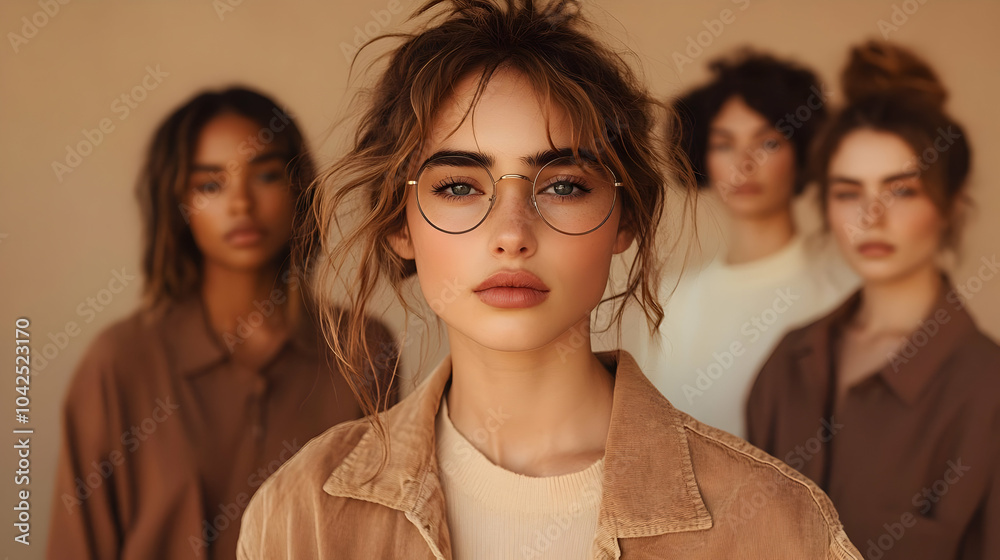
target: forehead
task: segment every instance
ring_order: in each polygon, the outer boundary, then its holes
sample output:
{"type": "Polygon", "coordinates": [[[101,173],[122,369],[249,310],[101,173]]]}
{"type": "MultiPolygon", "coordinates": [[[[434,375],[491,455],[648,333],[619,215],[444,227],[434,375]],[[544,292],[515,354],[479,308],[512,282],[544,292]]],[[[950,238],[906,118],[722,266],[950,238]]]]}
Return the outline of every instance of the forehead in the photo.
{"type": "Polygon", "coordinates": [[[549,149],[567,147],[574,138],[573,125],[565,110],[553,103],[546,103],[526,76],[516,70],[504,69],[495,73],[485,85],[479,99],[474,98],[481,81],[479,73],[467,76],[457,82],[452,96],[445,100],[432,122],[424,156],[442,149],[451,149],[481,152],[495,156],[499,161],[510,160],[549,149]]]}
{"type": "Polygon", "coordinates": [[[193,155],[195,160],[202,163],[215,162],[226,162],[232,160],[247,161],[273,149],[282,147],[283,143],[275,138],[275,133],[266,134],[267,130],[251,119],[234,113],[222,113],[212,118],[202,127],[194,147],[193,155]]]}
{"type": "Polygon", "coordinates": [[[855,178],[878,179],[915,170],[916,157],[910,146],[900,137],[891,133],[873,130],[861,129],[852,132],[845,136],[830,161],[829,174],[855,178]]]}
{"type": "Polygon", "coordinates": [[[754,134],[758,132],[771,130],[773,126],[763,115],[752,108],[739,96],[733,96],[722,104],[710,124],[710,132],[722,132],[754,134]]]}

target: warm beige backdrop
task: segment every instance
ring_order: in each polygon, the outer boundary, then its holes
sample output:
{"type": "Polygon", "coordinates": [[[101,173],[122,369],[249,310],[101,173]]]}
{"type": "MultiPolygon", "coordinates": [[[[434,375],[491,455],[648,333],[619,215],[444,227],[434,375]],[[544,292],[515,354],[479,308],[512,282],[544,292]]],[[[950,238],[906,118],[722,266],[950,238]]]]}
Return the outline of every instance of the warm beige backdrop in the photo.
{"type": "MultiPolygon", "coordinates": [[[[417,0],[367,0],[355,2],[218,0],[141,2],[74,0],[5,0],[0,6],[0,120],[4,129],[0,137],[0,289],[0,318],[8,335],[0,345],[0,357],[8,365],[0,387],[0,430],[8,434],[0,444],[0,554],[18,558],[41,558],[47,536],[51,484],[59,435],[59,405],[73,367],[92,338],[107,325],[130,312],[139,300],[139,223],[132,189],[149,134],[166,113],[199,88],[242,82],[273,94],[299,117],[322,161],[334,155],[341,135],[329,125],[343,113],[348,65],[344,53],[359,34],[398,28],[417,0]],[[62,344],[44,369],[35,372],[31,389],[31,549],[13,543],[14,470],[13,437],[14,421],[13,330],[16,317],[30,317],[36,357],[51,339],[62,344]],[[95,144],[88,154],[67,162],[67,146],[95,144]],[[105,291],[116,275],[127,279],[119,293],[105,291]],[[77,164],[70,172],[53,170],[53,162],[77,164]],[[62,335],[71,320],[79,329],[62,335]]],[[[667,96],[703,78],[703,62],[735,45],[748,42],[812,64],[833,88],[848,44],[880,34],[879,20],[898,25],[888,36],[912,46],[929,59],[952,92],[950,110],[968,129],[976,155],[971,184],[978,207],[966,233],[965,260],[953,277],[961,284],[976,276],[982,257],[989,259],[999,251],[1000,171],[993,164],[1000,149],[1000,113],[995,106],[1000,84],[1000,4],[992,1],[896,0],[833,2],[778,0],[602,1],[586,8],[608,34],[636,51],[654,91],[667,96]],[[678,69],[674,53],[694,58],[678,69]],[[705,46],[685,50],[700,39],[705,46]]],[[[972,282],[981,289],[970,304],[982,327],[1000,339],[1000,281],[972,282]]]]}

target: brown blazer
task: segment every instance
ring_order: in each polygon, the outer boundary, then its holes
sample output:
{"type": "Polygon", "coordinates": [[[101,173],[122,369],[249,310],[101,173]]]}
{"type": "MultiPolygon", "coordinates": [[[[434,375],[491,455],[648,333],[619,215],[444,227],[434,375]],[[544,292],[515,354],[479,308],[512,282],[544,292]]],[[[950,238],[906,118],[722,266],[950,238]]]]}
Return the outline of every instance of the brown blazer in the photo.
{"type": "MultiPolygon", "coordinates": [[[[315,325],[304,312],[294,334],[261,370],[251,370],[233,362],[225,343],[211,331],[199,297],[195,297],[173,307],[164,317],[152,318],[141,311],[107,328],[94,340],[71,380],[63,407],[62,438],[55,488],[47,558],[58,560],[234,559],[242,512],[256,488],[311,438],[340,422],[361,417],[361,411],[341,375],[328,367],[315,325]]],[[[389,332],[378,326],[385,341],[389,332]]]]}
{"type": "MultiPolygon", "coordinates": [[[[662,559],[861,559],[847,538],[828,499],[815,485],[790,468],[734,436],[702,424],[675,409],[648,381],[629,354],[621,351],[597,354],[616,377],[598,523],[591,558],[662,559]]],[[[388,466],[379,474],[374,473],[382,455],[379,441],[366,419],[345,423],[316,438],[266,482],[255,495],[244,515],[237,556],[243,560],[378,558],[409,559],[452,559],[444,496],[438,476],[435,446],[435,419],[452,367],[447,359],[413,393],[384,415],[392,446],[388,466]]]]}
{"type": "Polygon", "coordinates": [[[886,365],[848,389],[844,398],[834,403],[837,338],[861,302],[860,291],[828,316],[786,335],[761,371],[750,394],[747,408],[749,440],[814,480],[831,496],[850,538],[870,560],[1000,559],[1000,347],[978,330],[958,294],[949,285],[939,296],[930,314],[897,353],[887,356],[886,365]]]}

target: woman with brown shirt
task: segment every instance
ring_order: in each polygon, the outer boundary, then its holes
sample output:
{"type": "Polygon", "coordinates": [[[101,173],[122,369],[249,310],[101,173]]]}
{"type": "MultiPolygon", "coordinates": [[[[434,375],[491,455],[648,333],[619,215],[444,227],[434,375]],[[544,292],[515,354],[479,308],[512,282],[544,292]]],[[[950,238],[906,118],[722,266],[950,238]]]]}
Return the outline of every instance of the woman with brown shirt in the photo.
{"type": "MultiPolygon", "coordinates": [[[[311,438],[335,424],[362,416],[361,408],[342,376],[330,365],[314,321],[301,266],[290,262],[290,246],[298,210],[309,206],[307,186],[314,177],[313,165],[298,125],[274,101],[252,90],[236,88],[199,94],[170,115],[153,136],[139,188],[145,221],[144,306],[140,311],[104,330],[90,347],[70,383],[63,410],[63,434],[48,552],[52,559],[233,559],[242,511],[257,487],[311,438]]],[[[396,353],[384,328],[369,323],[379,375],[396,353]]]]}
{"type": "MultiPolygon", "coordinates": [[[[837,116],[818,149],[817,168],[826,220],[848,262],[863,279],[863,287],[830,315],[787,335],[759,374],[748,401],[749,440],[810,477],[828,492],[843,520],[848,535],[868,559],[1000,559],[1000,347],[979,331],[964,307],[965,299],[937,264],[941,251],[955,244],[971,153],[964,130],[941,109],[946,95],[932,70],[911,52],[889,44],[872,42],[855,48],[843,77],[849,105],[837,116]]],[[[983,257],[979,282],[997,273],[996,260],[983,257]]]]}

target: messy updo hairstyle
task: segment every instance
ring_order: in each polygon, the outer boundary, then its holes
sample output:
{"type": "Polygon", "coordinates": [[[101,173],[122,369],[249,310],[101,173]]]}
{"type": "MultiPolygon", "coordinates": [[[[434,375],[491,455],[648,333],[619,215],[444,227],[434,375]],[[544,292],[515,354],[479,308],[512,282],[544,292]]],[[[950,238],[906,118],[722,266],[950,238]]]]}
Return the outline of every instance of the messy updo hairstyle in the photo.
{"type": "MultiPolygon", "coordinates": [[[[418,9],[413,18],[426,18],[424,26],[411,33],[397,33],[370,40],[361,51],[387,40],[400,42],[381,59],[377,82],[360,97],[359,123],[350,148],[317,182],[312,217],[322,236],[316,287],[327,340],[359,401],[369,413],[386,393],[386,387],[364,385],[359,368],[373,361],[361,324],[381,285],[389,287],[408,314],[418,312],[407,305],[402,289],[403,281],[415,272],[414,262],[397,256],[388,239],[405,226],[406,180],[415,174],[422,143],[430,137],[435,116],[454,93],[457,81],[473,75],[479,84],[464,117],[468,119],[491,77],[503,69],[523,73],[543,102],[562,108],[571,120],[573,152],[591,154],[614,170],[624,183],[619,197],[622,207],[621,226],[634,232],[637,248],[623,290],[602,301],[616,303],[613,319],[619,326],[624,302],[637,300],[651,325],[658,325],[664,314],[657,297],[656,232],[664,201],[668,171],[677,174],[682,185],[690,184],[686,163],[673,141],[665,143],[656,114],[667,115],[667,108],[651,96],[620,54],[594,39],[595,30],[581,17],[578,1],[537,2],[530,0],[431,0],[418,9]],[[334,308],[332,286],[339,280],[347,284],[350,311],[346,317],[327,311],[334,308]],[[347,321],[346,329],[335,328],[337,321],[347,321]],[[347,334],[338,338],[329,335],[339,331],[347,334]]],[[[373,427],[384,437],[384,426],[374,417],[373,427]]]]}
{"type": "Polygon", "coordinates": [[[948,224],[943,244],[952,247],[957,244],[960,225],[954,217],[955,206],[965,201],[964,189],[970,168],[971,152],[966,133],[962,126],[944,111],[944,106],[948,93],[936,75],[927,63],[911,51],[898,45],[874,40],[852,47],[847,65],[842,74],[842,84],[847,104],[831,121],[817,146],[812,173],[820,187],[820,199],[825,223],[827,214],[829,186],[828,175],[830,163],[845,137],[857,130],[870,130],[894,134],[904,141],[914,153],[913,168],[917,170],[928,195],[948,224]]]}

